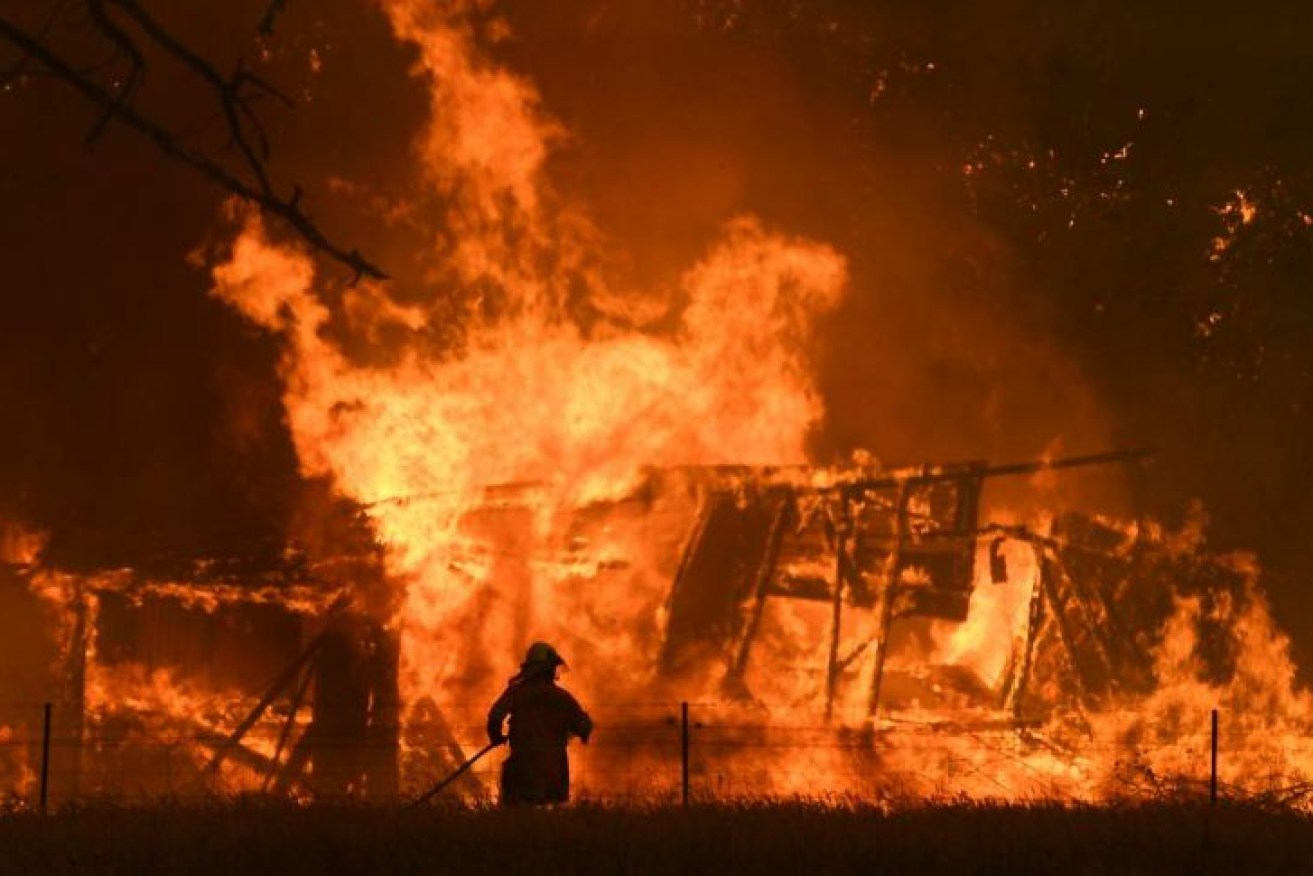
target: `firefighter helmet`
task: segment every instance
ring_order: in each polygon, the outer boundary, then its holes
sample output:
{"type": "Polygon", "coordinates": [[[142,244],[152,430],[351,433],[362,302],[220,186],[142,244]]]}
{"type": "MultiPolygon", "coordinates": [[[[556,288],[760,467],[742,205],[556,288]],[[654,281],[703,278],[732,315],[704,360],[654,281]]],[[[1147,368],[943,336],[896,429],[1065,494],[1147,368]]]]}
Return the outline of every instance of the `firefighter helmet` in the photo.
{"type": "Polygon", "coordinates": [[[564,661],[550,644],[543,642],[534,642],[527,650],[523,663],[524,667],[542,665],[556,667],[566,665],[564,661]]]}

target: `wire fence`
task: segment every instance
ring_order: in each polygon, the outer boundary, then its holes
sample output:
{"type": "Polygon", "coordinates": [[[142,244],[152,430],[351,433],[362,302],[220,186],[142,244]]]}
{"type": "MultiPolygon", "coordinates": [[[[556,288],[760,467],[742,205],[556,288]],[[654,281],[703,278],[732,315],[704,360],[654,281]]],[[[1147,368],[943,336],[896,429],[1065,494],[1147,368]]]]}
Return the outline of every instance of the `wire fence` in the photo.
{"type": "MultiPolygon", "coordinates": [[[[621,803],[661,803],[796,797],[898,804],[934,799],[1051,800],[1249,799],[1304,806],[1313,800],[1313,737],[1286,724],[1206,711],[1154,717],[1127,710],[1026,722],[999,712],[922,710],[881,715],[878,721],[824,722],[812,707],[773,709],[769,714],[722,702],[617,702],[593,709],[597,727],[588,745],[570,744],[573,799],[621,803]]],[[[321,706],[294,718],[274,710],[234,741],[235,718],[154,710],[127,704],[86,711],[64,704],[32,703],[0,704],[0,794],[11,811],[84,801],[213,801],[247,793],[273,793],[304,799],[340,795],[397,801],[413,798],[448,775],[487,743],[483,704],[446,704],[438,718],[409,716],[382,730],[352,722],[358,711],[321,706]]],[[[496,801],[503,748],[479,760],[443,797],[480,802],[496,801]]]]}

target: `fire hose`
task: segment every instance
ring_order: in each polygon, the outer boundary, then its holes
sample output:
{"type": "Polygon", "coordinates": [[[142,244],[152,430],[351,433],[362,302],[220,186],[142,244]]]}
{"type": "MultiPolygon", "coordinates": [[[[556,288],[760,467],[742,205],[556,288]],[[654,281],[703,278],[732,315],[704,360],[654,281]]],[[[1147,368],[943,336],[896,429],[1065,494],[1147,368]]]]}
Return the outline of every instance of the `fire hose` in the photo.
{"type": "Polygon", "coordinates": [[[439,793],[462,775],[479,760],[497,747],[505,743],[505,739],[491,742],[460,765],[450,774],[436,784],[410,804],[411,807],[419,806],[439,793]]]}

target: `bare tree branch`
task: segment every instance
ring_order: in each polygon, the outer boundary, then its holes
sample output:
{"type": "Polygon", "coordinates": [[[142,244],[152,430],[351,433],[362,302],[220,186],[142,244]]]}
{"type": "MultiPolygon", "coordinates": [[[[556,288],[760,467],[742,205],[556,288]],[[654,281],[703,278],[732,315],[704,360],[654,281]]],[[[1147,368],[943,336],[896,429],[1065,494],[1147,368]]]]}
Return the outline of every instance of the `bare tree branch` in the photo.
{"type": "MultiPolygon", "coordinates": [[[[126,104],[136,89],[145,66],[144,60],[136,45],[108,16],[104,7],[104,0],[85,0],[93,24],[113,45],[117,53],[127,57],[130,63],[130,69],[126,80],[120,88],[117,98],[116,108],[120,108],[126,104]]],[[[116,113],[116,109],[107,109],[85,139],[89,145],[94,145],[99,139],[116,113]]]]}
{"type": "Polygon", "coordinates": [[[278,17],[285,11],[288,0],[271,0],[258,26],[258,32],[265,37],[272,36],[275,24],[278,17]]]}
{"type": "MultiPolygon", "coordinates": [[[[243,72],[239,63],[237,71],[231,78],[226,79],[211,65],[172,36],[133,0],[108,0],[127,14],[153,41],[212,87],[223,112],[232,142],[239,150],[263,194],[273,196],[273,189],[263,161],[249,141],[242,120],[244,114],[250,119],[255,118],[246,106],[240,89],[245,82],[257,78],[243,72]]],[[[260,141],[265,142],[263,128],[256,122],[255,127],[260,141]]],[[[89,3],[98,4],[103,0],[88,0],[89,3]]]]}
{"type": "Polygon", "coordinates": [[[352,269],[355,282],[364,277],[386,279],[388,275],[353,249],[349,250],[331,241],[301,208],[301,187],[295,186],[287,199],[278,195],[265,165],[269,150],[264,130],[249,101],[258,96],[271,96],[291,106],[291,101],[274,86],[244,68],[239,61],[231,77],[226,77],[167,31],[134,0],[85,0],[94,27],[131,65],[126,83],[113,92],[48,47],[42,38],[28,33],[0,16],[0,37],[21,49],[20,71],[31,59],[73,88],[104,113],[87,140],[93,142],[113,118],[151,139],[166,156],[186,166],[260,210],[283,220],[314,248],[352,269]],[[106,4],[117,8],[159,48],[189,69],[213,89],[226,121],[229,135],[254,183],[247,182],[211,157],[184,144],[179,137],[136,109],[130,99],[146,66],[140,45],[107,14],[106,4]]]}
{"type": "MultiPolygon", "coordinates": [[[[31,59],[28,53],[22,52],[15,63],[7,70],[0,73],[0,86],[6,85],[10,82],[22,79],[28,72],[29,63],[31,59]]],[[[61,0],[49,12],[36,38],[38,41],[46,39],[63,9],[65,3],[61,0]]]]}

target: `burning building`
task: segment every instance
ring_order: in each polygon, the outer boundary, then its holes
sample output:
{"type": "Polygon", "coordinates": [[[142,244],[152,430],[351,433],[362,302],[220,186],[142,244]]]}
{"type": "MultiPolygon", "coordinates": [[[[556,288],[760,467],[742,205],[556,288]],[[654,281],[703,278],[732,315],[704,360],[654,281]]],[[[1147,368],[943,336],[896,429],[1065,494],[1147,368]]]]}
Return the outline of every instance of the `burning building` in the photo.
{"type": "MultiPolygon", "coordinates": [[[[987,480],[1088,465],[1135,464],[1140,454],[1118,453],[995,467],[982,463],[893,470],[731,467],[648,469],[627,494],[541,514],[544,483],[489,487],[460,517],[447,571],[474,592],[470,615],[442,631],[447,686],[419,695],[402,682],[410,656],[379,546],[361,540],[351,552],[312,561],[296,550],[201,562],[158,557],[138,568],[74,572],[47,567],[36,552],[7,567],[8,586],[42,598],[53,669],[46,690],[57,690],[56,797],[256,792],[391,799],[450,770],[480,743],[481,714],[516,643],[533,637],[553,613],[565,622],[552,632],[576,667],[570,678],[599,720],[598,739],[578,770],[586,794],[660,796],[670,791],[676,745],[669,719],[678,700],[693,700],[699,721],[698,779],[723,794],[809,793],[820,776],[828,788],[863,794],[938,793],[952,780],[971,793],[1101,796],[1198,770],[1181,743],[1219,697],[1281,697],[1282,720],[1298,720],[1303,700],[1281,678],[1255,678],[1266,611],[1252,570],[1153,528],[1067,513],[1044,528],[987,522],[980,504],[987,480]],[[655,588],[658,599],[634,612],[634,590],[655,588]],[[783,762],[762,761],[762,746],[778,747],[783,762]]],[[[1295,769],[1276,742],[1236,723],[1246,768],[1263,763],[1267,780],[1295,769]]],[[[7,771],[15,792],[31,791],[33,751],[7,771]]],[[[492,792],[487,776],[467,778],[455,792],[483,798],[492,792]]],[[[387,500],[422,505],[432,496],[387,500]]]]}
{"type": "MultiPolygon", "coordinates": [[[[790,233],[755,215],[735,215],[666,281],[615,271],[603,229],[548,178],[548,158],[565,136],[532,83],[497,61],[484,44],[506,28],[483,17],[488,5],[385,0],[376,7],[405,56],[426,113],[399,179],[377,191],[337,178],[333,190],[362,199],[410,254],[408,284],[326,275],[303,245],[239,205],[226,209],[212,245],[199,254],[213,303],[276,352],[276,394],[299,476],[331,484],[346,524],[328,526],[303,550],[294,536],[234,557],[136,556],[94,567],[66,567],[24,544],[6,545],[5,589],[25,614],[43,665],[12,699],[29,711],[4,720],[10,785],[27,794],[34,780],[36,704],[56,701],[56,795],[260,792],[388,798],[438,779],[481,743],[483,714],[528,641],[550,639],[571,663],[567,682],[598,718],[598,737],[577,763],[582,793],[659,795],[673,788],[679,742],[670,722],[680,701],[692,703],[694,777],[705,794],[838,793],[1100,798],[1204,772],[1201,733],[1212,708],[1224,710],[1225,780],[1247,789],[1301,784],[1313,767],[1286,743],[1308,731],[1313,712],[1266,606],[1253,559],[1209,554],[1199,533],[1099,517],[1052,488],[1020,509],[986,493],[997,475],[1040,475],[1099,461],[1113,483],[1126,457],[1101,456],[997,467],[982,463],[887,468],[868,455],[816,450],[827,412],[817,367],[822,325],[850,294],[849,260],[833,245],[790,233]]],[[[1103,430],[1053,427],[1021,454],[1068,439],[1103,447],[1103,430]]],[[[849,403],[895,420],[897,407],[872,393],[849,403]]],[[[485,773],[454,789],[468,798],[492,793],[485,773]]],[[[1008,435],[1024,418],[999,416],[993,427],[1008,435]]],[[[984,344],[966,330],[954,345],[984,344]]]]}
{"type": "MultiPolygon", "coordinates": [[[[40,560],[38,551],[5,567],[8,591],[28,597],[29,621],[37,626],[46,665],[29,673],[29,697],[53,702],[53,791],[57,798],[112,795],[188,795],[245,790],[305,791],[312,774],[316,793],[390,795],[397,793],[396,748],[398,714],[395,637],[358,609],[371,581],[378,581],[377,559],[366,552],[309,562],[303,552],[262,550],[238,557],[202,559],[166,554],[144,558],[134,566],[109,569],[68,568],[40,560]]],[[[29,740],[39,735],[39,720],[34,707],[23,718],[29,740]]],[[[15,785],[30,790],[33,775],[15,785]]]]}

